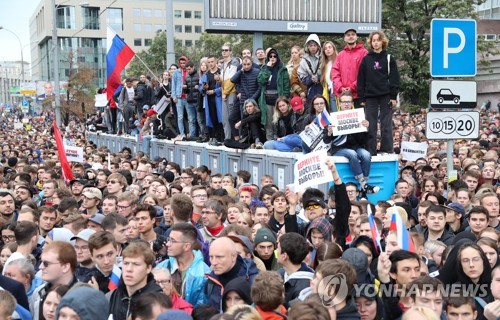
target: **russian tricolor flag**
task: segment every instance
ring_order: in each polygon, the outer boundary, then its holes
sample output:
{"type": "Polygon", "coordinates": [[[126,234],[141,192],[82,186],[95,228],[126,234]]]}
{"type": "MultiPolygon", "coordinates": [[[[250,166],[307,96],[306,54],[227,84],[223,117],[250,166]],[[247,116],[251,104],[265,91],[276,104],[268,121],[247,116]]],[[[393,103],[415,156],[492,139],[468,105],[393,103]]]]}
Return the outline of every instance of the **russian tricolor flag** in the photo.
{"type": "Polygon", "coordinates": [[[326,109],[324,109],[321,114],[318,115],[315,120],[316,124],[322,128],[323,128],[331,124],[330,117],[326,109]]]}
{"type": "Polygon", "coordinates": [[[116,89],[120,86],[121,82],[120,74],[135,55],[134,51],[118,36],[114,30],[109,27],[107,29],[107,54],[106,58],[107,64],[107,97],[108,101],[111,99],[116,89]]]}
{"type": "Polygon", "coordinates": [[[114,265],[113,268],[112,272],[109,279],[108,288],[111,291],[117,288],[121,277],[122,272],[120,268],[116,265],[114,265]]]}
{"type": "Polygon", "coordinates": [[[392,216],[390,227],[390,231],[395,231],[397,235],[398,245],[402,250],[405,250],[416,253],[415,247],[410,235],[403,222],[401,217],[396,210],[392,216]]]}
{"type": "Polygon", "coordinates": [[[381,252],[382,250],[380,233],[375,222],[374,217],[371,211],[371,206],[369,203],[367,207],[368,214],[368,218],[370,226],[372,238],[375,247],[378,252],[381,252]]]}

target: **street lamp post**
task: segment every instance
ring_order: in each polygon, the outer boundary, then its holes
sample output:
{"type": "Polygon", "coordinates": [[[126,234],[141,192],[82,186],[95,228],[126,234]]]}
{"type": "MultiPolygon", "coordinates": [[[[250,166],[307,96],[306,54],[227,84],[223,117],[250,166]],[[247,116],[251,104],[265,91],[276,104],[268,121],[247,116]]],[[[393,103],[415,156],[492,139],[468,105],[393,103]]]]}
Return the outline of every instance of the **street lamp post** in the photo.
{"type": "Polygon", "coordinates": [[[61,125],[61,112],[60,97],[59,92],[60,94],[59,73],[59,59],[57,39],[57,9],[56,5],[55,0],[52,0],[52,6],[53,22],[52,31],[53,53],[53,61],[54,83],[55,105],[56,123],[59,128],[61,125]]]}
{"type": "Polygon", "coordinates": [[[18,35],[12,31],[3,27],[4,26],[0,26],[0,30],[4,30],[11,33],[12,34],[18,39],[20,47],[21,53],[21,83],[24,83],[25,81],[24,62],[23,52],[23,48],[22,43],[18,35]]]}

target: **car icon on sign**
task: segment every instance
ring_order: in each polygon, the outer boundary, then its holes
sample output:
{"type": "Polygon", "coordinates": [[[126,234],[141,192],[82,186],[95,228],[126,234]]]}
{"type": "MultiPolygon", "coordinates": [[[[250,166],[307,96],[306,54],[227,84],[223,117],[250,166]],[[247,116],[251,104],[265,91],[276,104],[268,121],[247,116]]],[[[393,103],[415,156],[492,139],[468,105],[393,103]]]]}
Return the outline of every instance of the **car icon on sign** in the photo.
{"type": "Polygon", "coordinates": [[[445,101],[453,101],[453,103],[458,104],[460,103],[460,96],[455,94],[449,89],[446,89],[444,88],[440,90],[437,95],[437,99],[439,103],[443,103],[445,101]]]}

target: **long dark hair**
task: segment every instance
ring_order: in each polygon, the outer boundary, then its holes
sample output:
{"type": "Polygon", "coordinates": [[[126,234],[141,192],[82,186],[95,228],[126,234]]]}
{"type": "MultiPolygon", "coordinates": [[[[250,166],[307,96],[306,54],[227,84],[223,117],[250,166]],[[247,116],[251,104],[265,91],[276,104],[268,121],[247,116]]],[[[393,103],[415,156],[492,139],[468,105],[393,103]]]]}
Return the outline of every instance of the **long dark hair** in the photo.
{"type": "Polygon", "coordinates": [[[328,101],[323,95],[317,94],[311,100],[311,107],[309,108],[310,112],[311,115],[316,116],[316,111],[314,107],[314,101],[319,98],[323,100],[325,104],[325,108],[330,115],[331,111],[330,106],[328,101]]]}

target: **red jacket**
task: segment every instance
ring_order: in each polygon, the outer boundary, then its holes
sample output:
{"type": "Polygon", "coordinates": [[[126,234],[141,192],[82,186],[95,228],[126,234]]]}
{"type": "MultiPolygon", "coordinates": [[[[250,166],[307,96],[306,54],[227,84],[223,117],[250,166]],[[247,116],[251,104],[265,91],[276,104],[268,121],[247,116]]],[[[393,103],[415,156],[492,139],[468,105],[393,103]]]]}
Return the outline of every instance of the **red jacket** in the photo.
{"type": "Polygon", "coordinates": [[[172,293],[171,297],[172,305],[172,309],[175,309],[180,310],[186,312],[191,315],[192,312],[194,307],[189,303],[176,294],[174,293],[172,293]]]}
{"type": "Polygon", "coordinates": [[[357,80],[359,68],[362,60],[369,52],[364,47],[362,42],[361,42],[351,49],[346,45],[344,49],[337,56],[332,67],[331,73],[332,75],[332,80],[334,84],[334,92],[337,97],[341,94],[343,88],[349,88],[355,99],[358,97],[357,90],[357,80]]]}

